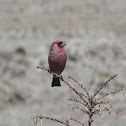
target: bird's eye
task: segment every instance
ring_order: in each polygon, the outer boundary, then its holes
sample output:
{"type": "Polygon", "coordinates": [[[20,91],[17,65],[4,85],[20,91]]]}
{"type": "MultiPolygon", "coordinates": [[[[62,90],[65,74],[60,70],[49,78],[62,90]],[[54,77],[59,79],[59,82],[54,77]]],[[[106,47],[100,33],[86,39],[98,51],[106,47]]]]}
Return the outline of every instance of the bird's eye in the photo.
{"type": "Polygon", "coordinates": [[[59,46],[63,47],[67,44],[63,42],[59,42],[58,44],[59,46]]]}
{"type": "Polygon", "coordinates": [[[57,43],[60,45],[63,43],[61,42],[57,43]]]}
{"type": "Polygon", "coordinates": [[[57,44],[61,46],[62,46],[62,42],[61,42],[59,43],[57,44]]]}

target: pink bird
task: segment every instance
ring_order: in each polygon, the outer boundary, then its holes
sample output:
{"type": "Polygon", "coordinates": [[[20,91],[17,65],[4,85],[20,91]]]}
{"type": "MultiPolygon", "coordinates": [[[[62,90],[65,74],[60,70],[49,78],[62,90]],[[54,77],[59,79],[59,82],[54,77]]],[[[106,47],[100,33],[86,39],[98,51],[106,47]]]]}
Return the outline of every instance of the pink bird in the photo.
{"type": "MultiPolygon", "coordinates": [[[[65,67],[67,59],[67,55],[63,47],[66,45],[63,41],[56,41],[54,42],[53,42],[50,48],[48,59],[49,67],[51,72],[58,74],[56,75],[61,75],[61,74],[63,71],[65,67]]],[[[54,73],[53,76],[52,85],[51,85],[52,87],[57,86],[61,86],[60,82],[59,77],[57,77],[54,73]]]]}

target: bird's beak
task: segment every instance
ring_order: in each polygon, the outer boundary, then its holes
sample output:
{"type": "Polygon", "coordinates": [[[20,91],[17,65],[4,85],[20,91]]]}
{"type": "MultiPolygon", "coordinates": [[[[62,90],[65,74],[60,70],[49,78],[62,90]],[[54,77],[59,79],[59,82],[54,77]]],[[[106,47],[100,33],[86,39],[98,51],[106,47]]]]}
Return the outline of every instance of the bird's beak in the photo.
{"type": "Polygon", "coordinates": [[[63,42],[61,45],[63,47],[67,44],[63,42]]]}

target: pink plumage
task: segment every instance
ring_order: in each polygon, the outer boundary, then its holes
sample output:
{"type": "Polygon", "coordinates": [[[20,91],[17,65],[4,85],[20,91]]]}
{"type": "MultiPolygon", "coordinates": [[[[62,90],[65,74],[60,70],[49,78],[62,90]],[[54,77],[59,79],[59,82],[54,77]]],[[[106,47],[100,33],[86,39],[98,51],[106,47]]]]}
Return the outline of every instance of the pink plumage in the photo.
{"type": "MultiPolygon", "coordinates": [[[[64,70],[66,63],[67,59],[67,55],[63,47],[66,45],[63,41],[57,41],[53,42],[50,48],[48,59],[49,67],[51,72],[56,73],[58,75],[60,75],[64,70]]],[[[52,87],[57,86],[61,86],[59,79],[59,77],[57,77],[57,76],[53,74],[53,76],[52,87]]]]}

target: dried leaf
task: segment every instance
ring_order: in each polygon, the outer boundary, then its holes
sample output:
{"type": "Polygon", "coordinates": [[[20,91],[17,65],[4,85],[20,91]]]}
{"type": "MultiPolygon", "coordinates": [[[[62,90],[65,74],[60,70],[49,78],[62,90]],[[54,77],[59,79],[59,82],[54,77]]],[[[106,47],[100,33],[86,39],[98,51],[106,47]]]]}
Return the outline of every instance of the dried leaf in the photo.
{"type": "Polygon", "coordinates": [[[70,124],[69,123],[69,119],[70,118],[66,117],[65,118],[66,123],[70,124]]]}

